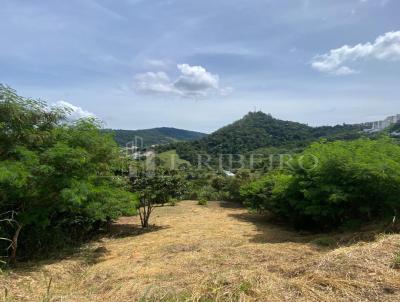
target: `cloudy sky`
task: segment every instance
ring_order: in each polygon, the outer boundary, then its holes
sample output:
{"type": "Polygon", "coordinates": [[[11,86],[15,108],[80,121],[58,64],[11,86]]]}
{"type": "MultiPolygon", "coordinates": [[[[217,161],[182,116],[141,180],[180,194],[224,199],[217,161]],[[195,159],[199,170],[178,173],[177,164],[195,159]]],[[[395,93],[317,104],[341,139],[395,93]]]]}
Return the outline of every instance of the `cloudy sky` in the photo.
{"type": "Polygon", "coordinates": [[[44,99],[50,103],[73,104],[76,116],[93,114],[105,121],[107,127],[133,129],[166,126],[209,132],[235,120],[256,108],[279,118],[317,125],[370,121],[400,112],[400,1],[394,0],[159,0],[0,0],[0,27],[2,34],[0,53],[0,82],[15,88],[21,95],[44,99]]]}

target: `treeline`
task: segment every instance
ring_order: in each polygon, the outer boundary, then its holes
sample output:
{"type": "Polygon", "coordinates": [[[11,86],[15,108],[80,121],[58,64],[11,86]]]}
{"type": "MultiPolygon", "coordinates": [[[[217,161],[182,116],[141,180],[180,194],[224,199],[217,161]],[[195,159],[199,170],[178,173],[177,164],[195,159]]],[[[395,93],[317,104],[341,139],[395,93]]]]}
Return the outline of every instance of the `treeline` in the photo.
{"type": "Polygon", "coordinates": [[[378,139],[359,139],[351,141],[339,141],[331,142],[324,140],[312,144],[303,151],[295,155],[282,166],[278,166],[268,169],[238,169],[234,177],[226,175],[222,172],[216,172],[204,170],[193,173],[189,185],[190,189],[188,198],[198,199],[234,201],[242,203],[246,206],[261,213],[265,213],[275,218],[300,229],[327,230],[338,228],[353,228],[372,221],[382,220],[387,222],[398,221],[400,210],[400,147],[398,141],[386,137],[378,139]]]}
{"type": "Polygon", "coordinates": [[[171,143],[181,141],[189,141],[199,139],[207,135],[206,134],[198,132],[179,129],[166,127],[157,128],[138,130],[122,130],[104,129],[103,132],[113,134],[115,140],[119,146],[124,147],[132,143],[136,144],[139,148],[143,147],[144,148],[149,147],[153,145],[159,145],[171,143]]]}
{"type": "Polygon", "coordinates": [[[364,223],[383,218],[392,218],[398,215],[400,208],[400,147],[394,140],[386,138],[376,140],[362,139],[352,141],[322,142],[314,143],[288,163],[285,169],[273,170],[259,178],[241,187],[240,193],[245,205],[262,212],[266,211],[278,218],[291,223],[298,228],[329,229],[340,227],[347,227],[358,226],[364,223]]]}

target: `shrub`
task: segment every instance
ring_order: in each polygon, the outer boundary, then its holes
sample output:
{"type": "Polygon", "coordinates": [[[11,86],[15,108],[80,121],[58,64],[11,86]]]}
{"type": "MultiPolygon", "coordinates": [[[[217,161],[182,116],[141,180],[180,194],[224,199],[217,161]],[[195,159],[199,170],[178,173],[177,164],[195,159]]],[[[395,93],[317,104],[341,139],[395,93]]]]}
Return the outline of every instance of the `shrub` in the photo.
{"type": "Polygon", "coordinates": [[[392,266],[392,268],[396,269],[400,269],[400,251],[396,253],[393,259],[392,266]]]}
{"type": "Polygon", "coordinates": [[[313,144],[294,160],[290,162],[291,169],[287,171],[275,171],[241,188],[241,194],[247,204],[252,207],[263,210],[267,210],[276,215],[292,222],[297,226],[303,228],[313,228],[318,227],[329,228],[344,225],[352,225],[395,214],[400,208],[400,147],[388,138],[376,140],[361,139],[349,142],[339,141],[330,143],[322,142],[313,144]]]}
{"type": "Polygon", "coordinates": [[[203,198],[200,198],[198,201],[198,205],[200,205],[204,206],[208,204],[208,203],[207,199],[203,198]]]}
{"type": "Polygon", "coordinates": [[[244,205],[254,209],[260,212],[266,211],[270,211],[280,216],[285,216],[285,207],[286,209],[285,200],[289,190],[289,186],[292,180],[292,175],[280,172],[275,172],[266,175],[241,187],[240,190],[244,205]]]}
{"type": "Polygon", "coordinates": [[[249,181],[250,177],[250,171],[246,170],[238,170],[235,176],[226,176],[218,175],[213,177],[210,182],[211,188],[210,192],[213,190],[215,192],[213,197],[217,200],[241,202],[240,188],[242,185],[249,181]]]}
{"type": "Polygon", "coordinates": [[[197,190],[196,195],[196,199],[203,198],[201,199],[214,200],[218,200],[220,199],[220,195],[219,192],[214,189],[211,186],[207,185],[197,190]]]}
{"type": "Polygon", "coordinates": [[[168,203],[169,206],[176,206],[178,202],[179,201],[175,198],[171,199],[168,203]]]}

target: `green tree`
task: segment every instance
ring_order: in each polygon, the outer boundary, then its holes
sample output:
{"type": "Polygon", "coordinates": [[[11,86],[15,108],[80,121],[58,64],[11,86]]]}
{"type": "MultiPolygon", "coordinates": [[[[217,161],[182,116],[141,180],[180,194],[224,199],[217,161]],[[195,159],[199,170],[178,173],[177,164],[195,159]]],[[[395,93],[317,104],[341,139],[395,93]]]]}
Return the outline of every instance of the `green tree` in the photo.
{"type": "Polygon", "coordinates": [[[131,178],[132,184],[132,189],[134,192],[138,192],[139,198],[139,213],[142,227],[145,228],[149,227],[149,220],[155,206],[159,205],[163,205],[173,198],[179,199],[186,191],[186,183],[184,178],[179,171],[160,168],[153,171],[147,171],[143,169],[139,169],[136,174],[131,178]]]}
{"type": "Polygon", "coordinates": [[[67,122],[68,110],[61,108],[50,108],[43,102],[21,97],[9,88],[0,85],[0,213],[13,212],[16,227],[4,229],[1,237],[12,238],[11,261],[15,260],[18,245],[22,248],[22,254],[27,255],[33,252],[45,251],[53,244],[65,242],[69,239],[81,237],[105,223],[123,214],[134,214],[136,205],[135,195],[129,192],[128,182],[121,176],[115,176],[114,171],[119,160],[119,150],[111,136],[100,133],[100,124],[94,119],[79,120],[73,123],[67,122]],[[29,228],[29,233],[23,231],[29,228]]]}

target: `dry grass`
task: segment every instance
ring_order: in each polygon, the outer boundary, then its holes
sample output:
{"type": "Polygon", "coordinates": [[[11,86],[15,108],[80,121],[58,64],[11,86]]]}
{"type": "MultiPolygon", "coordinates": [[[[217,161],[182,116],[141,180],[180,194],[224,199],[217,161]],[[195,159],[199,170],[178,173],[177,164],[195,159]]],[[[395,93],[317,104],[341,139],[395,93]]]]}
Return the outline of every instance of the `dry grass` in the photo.
{"type": "Polygon", "coordinates": [[[104,238],[90,245],[79,254],[54,262],[42,262],[33,267],[28,265],[0,277],[0,290],[8,290],[7,299],[0,295],[6,301],[74,301],[78,302],[107,301],[400,301],[400,272],[393,264],[400,249],[400,235],[382,236],[370,242],[360,242],[352,244],[332,244],[332,238],[339,243],[345,236],[324,237],[297,233],[263,222],[258,216],[248,213],[243,209],[212,201],[208,206],[199,206],[192,201],[179,203],[176,207],[157,208],[152,221],[159,227],[145,233],[139,231],[136,218],[123,218],[114,227],[114,238],[104,238]]]}

